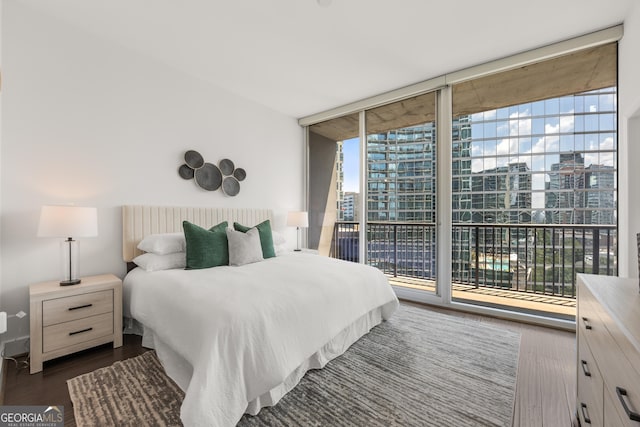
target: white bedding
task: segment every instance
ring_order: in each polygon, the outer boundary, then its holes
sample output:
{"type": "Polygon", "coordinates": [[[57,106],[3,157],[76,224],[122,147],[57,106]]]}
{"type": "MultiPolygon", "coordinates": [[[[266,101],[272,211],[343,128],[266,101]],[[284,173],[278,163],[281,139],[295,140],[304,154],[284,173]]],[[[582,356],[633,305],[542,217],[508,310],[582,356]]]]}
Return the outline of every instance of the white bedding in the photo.
{"type": "MultiPolygon", "coordinates": [[[[388,319],[398,307],[398,301],[385,276],[378,270],[372,267],[309,254],[291,254],[240,267],[221,267],[199,270],[171,270],[146,272],[138,268],[129,273],[125,279],[126,292],[129,296],[131,315],[155,333],[156,349],[161,360],[171,360],[173,353],[188,361],[191,380],[177,379],[186,394],[181,410],[182,421],[187,426],[231,426],[236,424],[245,412],[255,413],[266,404],[275,404],[282,394],[294,386],[307,369],[318,367],[308,361],[321,350],[334,346],[336,340],[348,343],[335,356],[382,319],[388,319]]],[[[321,367],[328,360],[320,360],[321,367]]]]}

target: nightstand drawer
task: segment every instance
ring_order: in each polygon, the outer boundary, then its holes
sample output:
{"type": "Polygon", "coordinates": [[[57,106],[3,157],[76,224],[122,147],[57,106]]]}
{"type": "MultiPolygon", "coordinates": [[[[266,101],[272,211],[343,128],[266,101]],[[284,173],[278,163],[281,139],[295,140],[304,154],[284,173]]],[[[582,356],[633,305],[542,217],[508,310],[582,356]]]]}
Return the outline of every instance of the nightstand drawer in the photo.
{"type": "Polygon", "coordinates": [[[48,326],[111,312],[113,311],[113,290],[105,290],[103,291],[95,292],[43,301],[43,326],[48,326]]]}
{"type": "Polygon", "coordinates": [[[114,334],[114,327],[113,312],[90,317],[49,326],[43,329],[43,351],[44,353],[60,349],[101,337],[114,334]]]}

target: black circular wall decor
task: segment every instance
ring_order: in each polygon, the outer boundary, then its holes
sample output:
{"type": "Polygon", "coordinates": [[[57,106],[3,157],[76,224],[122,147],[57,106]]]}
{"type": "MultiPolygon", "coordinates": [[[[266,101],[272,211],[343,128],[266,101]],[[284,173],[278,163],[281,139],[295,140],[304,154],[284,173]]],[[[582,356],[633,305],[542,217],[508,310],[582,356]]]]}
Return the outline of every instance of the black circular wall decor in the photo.
{"type": "Polygon", "coordinates": [[[246,171],[242,168],[238,168],[234,170],[233,175],[238,181],[243,181],[246,177],[246,171]]]}
{"type": "Polygon", "coordinates": [[[219,167],[224,176],[228,176],[233,174],[235,168],[234,163],[230,160],[228,159],[224,159],[219,162],[219,167]]]}
{"type": "Polygon", "coordinates": [[[186,164],[184,164],[179,167],[179,174],[182,178],[187,180],[189,179],[193,179],[194,177],[194,169],[193,169],[186,164]]]}
{"type": "Polygon", "coordinates": [[[200,153],[193,150],[189,150],[185,153],[184,157],[186,165],[193,169],[197,169],[201,168],[205,164],[204,159],[200,153]]]}
{"type": "Polygon", "coordinates": [[[211,163],[206,163],[201,154],[194,150],[187,150],[184,155],[185,163],[180,166],[178,170],[180,177],[186,180],[193,179],[200,188],[209,191],[214,191],[221,188],[224,194],[233,197],[240,193],[240,182],[246,178],[247,172],[242,168],[235,168],[234,162],[229,159],[223,159],[219,161],[218,166],[211,163]]]}
{"type": "Polygon", "coordinates": [[[240,184],[237,179],[232,176],[228,176],[224,178],[222,185],[222,189],[225,194],[229,196],[235,196],[239,193],[240,189],[240,184]]]}
{"type": "Polygon", "coordinates": [[[222,179],[222,175],[219,169],[214,165],[210,163],[205,163],[203,166],[195,171],[195,180],[198,185],[202,188],[209,191],[214,191],[221,187],[222,179]]]}

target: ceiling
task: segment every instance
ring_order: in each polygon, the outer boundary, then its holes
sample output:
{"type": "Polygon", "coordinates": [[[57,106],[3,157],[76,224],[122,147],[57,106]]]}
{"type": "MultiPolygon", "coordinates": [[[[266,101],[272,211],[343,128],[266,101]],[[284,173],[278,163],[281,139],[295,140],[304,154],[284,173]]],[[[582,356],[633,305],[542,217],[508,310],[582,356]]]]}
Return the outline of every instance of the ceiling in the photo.
{"type": "Polygon", "coordinates": [[[102,39],[124,46],[197,78],[296,118],[322,111],[457,70],[604,28],[623,22],[635,0],[489,0],[485,1],[469,0],[332,0],[327,7],[320,6],[316,0],[55,0],[22,0],[24,5],[67,22],[102,39]]]}

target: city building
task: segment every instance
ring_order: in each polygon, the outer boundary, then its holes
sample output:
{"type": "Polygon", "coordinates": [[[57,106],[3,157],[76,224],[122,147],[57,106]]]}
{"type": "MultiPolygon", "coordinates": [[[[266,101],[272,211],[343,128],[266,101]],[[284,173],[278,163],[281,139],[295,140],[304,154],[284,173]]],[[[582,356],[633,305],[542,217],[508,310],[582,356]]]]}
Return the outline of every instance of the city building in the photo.
{"type": "Polygon", "coordinates": [[[369,221],[419,222],[433,222],[435,218],[435,165],[436,155],[435,136],[436,128],[434,122],[421,125],[368,135],[367,140],[367,204],[369,221]]]}
{"type": "Polygon", "coordinates": [[[359,221],[358,209],[359,197],[359,193],[355,192],[344,192],[343,194],[341,207],[342,211],[341,212],[342,220],[347,221],[359,221]]]}

